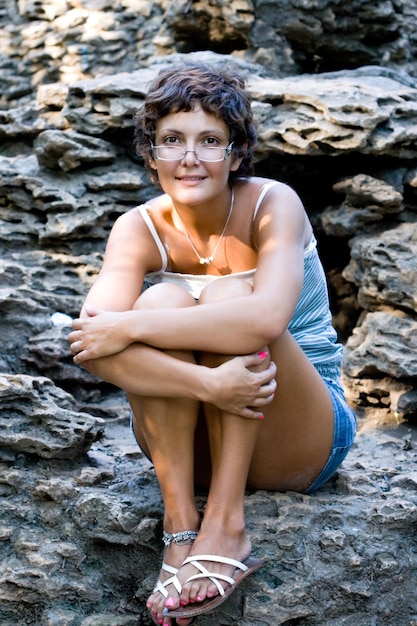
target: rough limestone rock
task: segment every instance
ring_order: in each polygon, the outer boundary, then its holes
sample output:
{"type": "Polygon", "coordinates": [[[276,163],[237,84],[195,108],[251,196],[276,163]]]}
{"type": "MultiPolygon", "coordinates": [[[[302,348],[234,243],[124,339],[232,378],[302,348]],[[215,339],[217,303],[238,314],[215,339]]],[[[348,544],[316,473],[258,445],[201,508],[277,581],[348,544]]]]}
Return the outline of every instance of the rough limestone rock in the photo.
{"type": "Polygon", "coordinates": [[[340,181],[333,186],[334,192],[346,194],[345,201],[336,207],[330,207],[321,214],[321,224],[326,234],[338,237],[350,236],[358,233],[384,219],[387,215],[400,213],[403,209],[403,198],[401,193],[392,185],[378,179],[363,174],[359,174],[351,178],[340,181]]]}
{"type": "MultiPolygon", "coordinates": [[[[265,0],[86,0],[81,4],[66,0],[11,0],[0,5],[0,325],[0,626],[150,626],[145,604],[162,560],[162,502],[153,469],[140,452],[129,429],[129,410],[124,393],[96,379],[73,363],[65,337],[100,266],[108,233],[116,217],[154,194],[142,163],[132,151],[132,116],[142,102],[149,82],[161,68],[187,59],[236,65],[248,82],[261,138],[255,154],[257,173],[290,183],[301,196],[314,226],[328,277],[335,325],[346,344],[343,381],[350,402],[359,410],[359,432],[353,449],[336,476],[313,496],[259,492],[246,495],[247,522],[255,553],[267,558],[261,571],[247,580],[219,610],[196,621],[201,626],[399,626],[417,626],[416,461],[417,369],[416,360],[416,247],[417,183],[416,156],[417,62],[415,1],[265,0]]],[[[205,493],[198,493],[198,504],[204,510],[205,493]]]]}
{"type": "Polygon", "coordinates": [[[417,313],[417,292],[416,269],[417,247],[417,222],[410,221],[372,235],[361,235],[353,238],[350,264],[345,271],[345,276],[359,287],[358,296],[360,304],[365,308],[376,308],[380,306],[390,306],[408,310],[413,313],[417,313]]]}
{"type": "Polygon", "coordinates": [[[71,410],[72,397],[57,387],[48,378],[34,378],[23,375],[18,376],[0,375],[0,446],[18,454],[23,453],[47,459],[56,458],[74,458],[88,450],[92,442],[98,439],[103,433],[104,421],[86,414],[81,414],[71,410]]]}
{"type": "Polygon", "coordinates": [[[412,158],[415,154],[415,139],[416,127],[413,120],[417,106],[416,89],[413,81],[394,72],[374,67],[365,67],[357,70],[311,76],[292,77],[278,80],[256,78],[249,83],[252,94],[263,101],[273,100],[272,110],[263,112],[260,134],[261,142],[273,152],[298,155],[338,155],[352,152],[371,155],[379,154],[390,155],[400,158],[412,158]]]}
{"type": "Polygon", "coordinates": [[[413,378],[417,376],[417,321],[413,318],[404,314],[377,311],[368,313],[360,326],[357,326],[348,341],[344,361],[344,372],[351,376],[358,377],[380,373],[396,378],[413,378]]]}
{"type": "Polygon", "coordinates": [[[38,136],[34,144],[36,156],[40,164],[52,169],[56,168],[60,168],[65,171],[69,171],[77,168],[84,164],[88,165],[100,163],[113,163],[116,157],[116,151],[112,144],[96,138],[89,138],[70,131],[65,132],[61,131],[45,131],[38,136]]]}
{"type": "MultiPolygon", "coordinates": [[[[200,625],[268,626],[272,623],[330,626],[376,623],[385,625],[408,626],[417,620],[415,538],[412,530],[417,522],[417,474],[411,469],[417,460],[409,428],[387,424],[375,439],[372,421],[363,422],[355,447],[336,477],[314,495],[258,492],[246,495],[246,515],[255,553],[266,557],[265,565],[258,573],[247,580],[219,610],[197,620],[200,625]]],[[[140,454],[126,421],[114,420],[107,423],[105,439],[93,444],[87,455],[76,460],[46,459],[20,455],[3,459],[0,488],[2,494],[0,592],[1,626],[20,624],[84,626],[152,624],[144,606],[147,595],[153,587],[162,556],[161,527],[162,505],[155,476],[149,464],[140,454]]],[[[204,508],[205,497],[202,492],[198,497],[199,507],[204,508]]]]}
{"type": "MultiPolygon", "coordinates": [[[[371,155],[382,154],[408,159],[415,157],[417,132],[413,119],[417,112],[417,90],[411,78],[394,72],[375,67],[312,76],[304,75],[281,79],[264,78],[248,75],[248,88],[254,100],[254,107],[259,128],[258,158],[265,157],[268,153],[313,156],[346,154],[352,152],[371,155]]],[[[67,105],[63,112],[65,118],[78,133],[97,135],[109,129],[132,127],[132,115],[141,105],[148,83],[155,74],[148,69],[141,69],[129,75],[121,74],[112,78],[104,77],[77,83],[69,88],[67,105]]],[[[213,61],[220,60],[213,56],[213,61]]]]}

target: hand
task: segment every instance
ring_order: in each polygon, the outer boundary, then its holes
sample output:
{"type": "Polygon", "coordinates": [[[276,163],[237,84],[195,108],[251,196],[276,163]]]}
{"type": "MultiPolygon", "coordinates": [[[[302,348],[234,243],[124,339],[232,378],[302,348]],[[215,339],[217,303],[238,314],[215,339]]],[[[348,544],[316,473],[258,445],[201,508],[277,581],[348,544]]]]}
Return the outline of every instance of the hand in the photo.
{"type": "Polygon", "coordinates": [[[275,378],[277,370],[275,363],[271,361],[268,367],[260,371],[250,371],[250,369],[263,363],[263,359],[257,354],[236,357],[211,370],[211,375],[214,379],[210,402],[221,409],[245,418],[258,419],[263,417],[261,409],[269,404],[273,399],[277,384],[275,378]]]}
{"type": "Polygon", "coordinates": [[[74,355],[73,361],[78,364],[88,360],[100,358],[121,352],[130,344],[127,334],[124,330],[126,313],[114,312],[108,312],[87,305],[85,308],[88,317],[79,318],[74,320],[72,325],[73,331],[69,334],[68,339],[70,345],[71,351],[74,355]]]}

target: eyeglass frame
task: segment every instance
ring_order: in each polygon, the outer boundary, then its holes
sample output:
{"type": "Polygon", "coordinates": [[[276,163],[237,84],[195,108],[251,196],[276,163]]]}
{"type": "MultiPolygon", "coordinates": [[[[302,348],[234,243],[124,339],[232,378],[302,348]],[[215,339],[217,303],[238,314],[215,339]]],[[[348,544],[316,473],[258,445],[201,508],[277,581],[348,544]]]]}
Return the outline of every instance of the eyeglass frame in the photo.
{"type": "Polygon", "coordinates": [[[223,148],[218,146],[206,146],[206,148],[210,150],[217,149],[225,150],[223,158],[214,160],[210,160],[204,159],[198,156],[198,150],[184,150],[182,156],[172,159],[160,158],[157,152],[159,148],[166,148],[170,149],[174,148],[178,148],[180,146],[173,146],[159,145],[155,146],[152,142],[150,142],[152,154],[154,160],[169,161],[178,161],[183,159],[188,152],[192,152],[196,155],[197,160],[205,162],[218,162],[225,161],[230,155],[232,153],[234,141],[231,141],[229,145],[223,148]]]}

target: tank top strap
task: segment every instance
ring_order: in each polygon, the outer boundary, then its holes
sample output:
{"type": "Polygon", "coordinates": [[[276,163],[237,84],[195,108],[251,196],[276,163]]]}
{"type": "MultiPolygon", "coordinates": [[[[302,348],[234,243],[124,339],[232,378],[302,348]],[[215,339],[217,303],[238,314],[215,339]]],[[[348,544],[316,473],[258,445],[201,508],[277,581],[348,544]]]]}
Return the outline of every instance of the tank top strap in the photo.
{"type": "Polygon", "coordinates": [[[272,187],[278,184],[278,182],[276,181],[270,181],[261,187],[261,188],[256,205],[254,211],[253,220],[255,220],[256,216],[264,198],[266,194],[269,190],[272,187]]]}
{"type": "Polygon", "coordinates": [[[149,205],[144,204],[137,207],[137,208],[144,220],[154,240],[160,254],[162,263],[160,271],[166,271],[168,264],[168,260],[167,256],[166,251],[160,238],[154,225],[148,210],[150,208],[149,205]]]}

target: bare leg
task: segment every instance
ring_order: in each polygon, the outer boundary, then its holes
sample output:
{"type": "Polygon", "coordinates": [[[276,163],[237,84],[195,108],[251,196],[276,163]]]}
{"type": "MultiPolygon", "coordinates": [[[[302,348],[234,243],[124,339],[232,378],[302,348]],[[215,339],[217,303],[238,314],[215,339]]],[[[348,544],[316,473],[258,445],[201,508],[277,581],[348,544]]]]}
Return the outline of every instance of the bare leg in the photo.
{"type": "MultiPolygon", "coordinates": [[[[252,547],[245,531],[244,508],[245,487],[279,490],[303,490],[313,481],[326,462],[331,449],[333,432],[333,409],[327,389],[321,378],[289,333],[285,333],[269,347],[271,357],[278,366],[278,387],[273,401],[264,409],[264,420],[248,420],[220,411],[212,405],[205,407],[213,468],[210,489],[203,521],[199,534],[189,555],[213,554],[243,561],[249,554],[252,547]]],[[[179,603],[199,602],[218,593],[217,589],[207,578],[185,583],[188,578],[196,573],[194,566],[187,564],[181,568],[178,576],[183,586],[179,603]]],[[[235,284],[236,280],[224,279],[224,292],[208,289],[205,295],[207,301],[246,293],[251,286],[242,282],[240,289],[235,284]]],[[[211,571],[231,576],[235,568],[225,565],[204,562],[205,567],[211,571]]],[[[204,362],[216,365],[225,357],[221,355],[205,355],[204,362]]],[[[177,608],[176,597],[171,597],[165,604],[171,608],[177,608]]],[[[223,281],[215,281],[216,288],[221,290],[223,281]]]]}
{"type": "MultiPolygon", "coordinates": [[[[198,529],[200,519],[195,506],[193,483],[194,476],[200,484],[210,478],[210,463],[207,430],[202,420],[197,419],[200,406],[198,394],[193,393],[193,386],[199,386],[199,368],[196,364],[194,353],[187,351],[164,352],[142,344],[133,344],[121,353],[84,363],[85,368],[104,379],[126,390],[134,415],[134,424],[135,433],[142,448],[153,460],[160,484],[165,506],[164,529],[170,533],[198,529]],[[197,456],[198,464],[193,464],[193,453],[197,456]],[[199,444],[194,446],[194,437],[199,444]]],[[[172,285],[162,285],[148,290],[138,300],[136,308],[163,308],[187,306],[194,306],[195,302],[186,292],[172,285]]],[[[189,545],[178,545],[174,543],[165,551],[164,560],[171,567],[178,568],[191,549],[189,545]]],[[[147,605],[157,621],[162,621],[162,613],[165,603],[161,592],[150,595],[147,605]]],[[[178,605],[178,593],[172,584],[166,587],[174,601],[178,605]]],[[[162,583],[171,575],[161,570],[160,579],[162,583]]],[[[190,620],[176,619],[178,626],[186,626],[190,620]]],[[[164,624],[171,624],[171,620],[165,617],[164,624]]],[[[234,424],[239,424],[239,420],[233,415],[234,424]]],[[[249,450],[245,458],[250,459],[251,454],[249,450]]],[[[206,364],[215,365],[214,360],[206,364]]],[[[218,362],[225,360],[224,355],[218,362]]],[[[251,550],[248,544],[246,551],[251,550]]]]}
{"type": "MultiPolygon", "coordinates": [[[[244,507],[244,497],[250,464],[262,420],[246,419],[222,411],[213,405],[205,405],[205,412],[210,449],[212,469],[210,487],[204,517],[199,535],[189,554],[214,554],[233,558],[243,562],[251,553],[251,544],[245,530],[244,507]]],[[[211,597],[218,594],[217,588],[208,580],[200,580],[185,585],[181,597],[181,604],[203,601],[207,597],[211,597]]],[[[251,285],[242,281],[228,280],[226,288],[227,298],[240,295],[251,290],[251,285]]],[[[199,361],[213,368],[230,357],[224,355],[202,354],[199,361]]],[[[207,288],[200,299],[201,303],[223,298],[225,292],[207,288]]],[[[179,576],[182,583],[198,571],[192,565],[184,565],[179,576]]],[[[213,571],[229,575],[233,574],[234,568],[226,565],[213,564],[213,571]]],[[[165,605],[173,609],[179,607],[175,597],[170,597],[165,605]]],[[[261,368],[267,367],[270,360],[266,359],[261,368]]],[[[206,561],[205,566],[210,568],[206,561]]]]}
{"type": "MultiPolygon", "coordinates": [[[[147,397],[127,394],[135,417],[133,422],[135,433],[144,450],[152,459],[161,489],[164,505],[164,530],[170,534],[188,530],[199,530],[200,518],[195,506],[194,489],[194,440],[200,402],[186,398],[171,398],[147,397]]],[[[174,287],[165,285],[158,289],[150,290],[140,297],[135,308],[155,308],[175,306],[194,306],[194,300],[185,292],[174,287]]],[[[191,545],[173,542],[165,549],[164,560],[169,566],[178,568],[189,553],[191,545]]],[[[157,621],[162,619],[162,614],[165,604],[165,597],[157,590],[148,599],[147,606],[157,621]]],[[[187,352],[170,353],[177,359],[194,361],[194,354],[187,352]]],[[[159,578],[162,583],[172,575],[161,569],[159,578]]],[[[169,594],[179,595],[172,583],[167,588],[169,594]]],[[[185,624],[189,621],[180,620],[179,624],[185,624]]]]}

